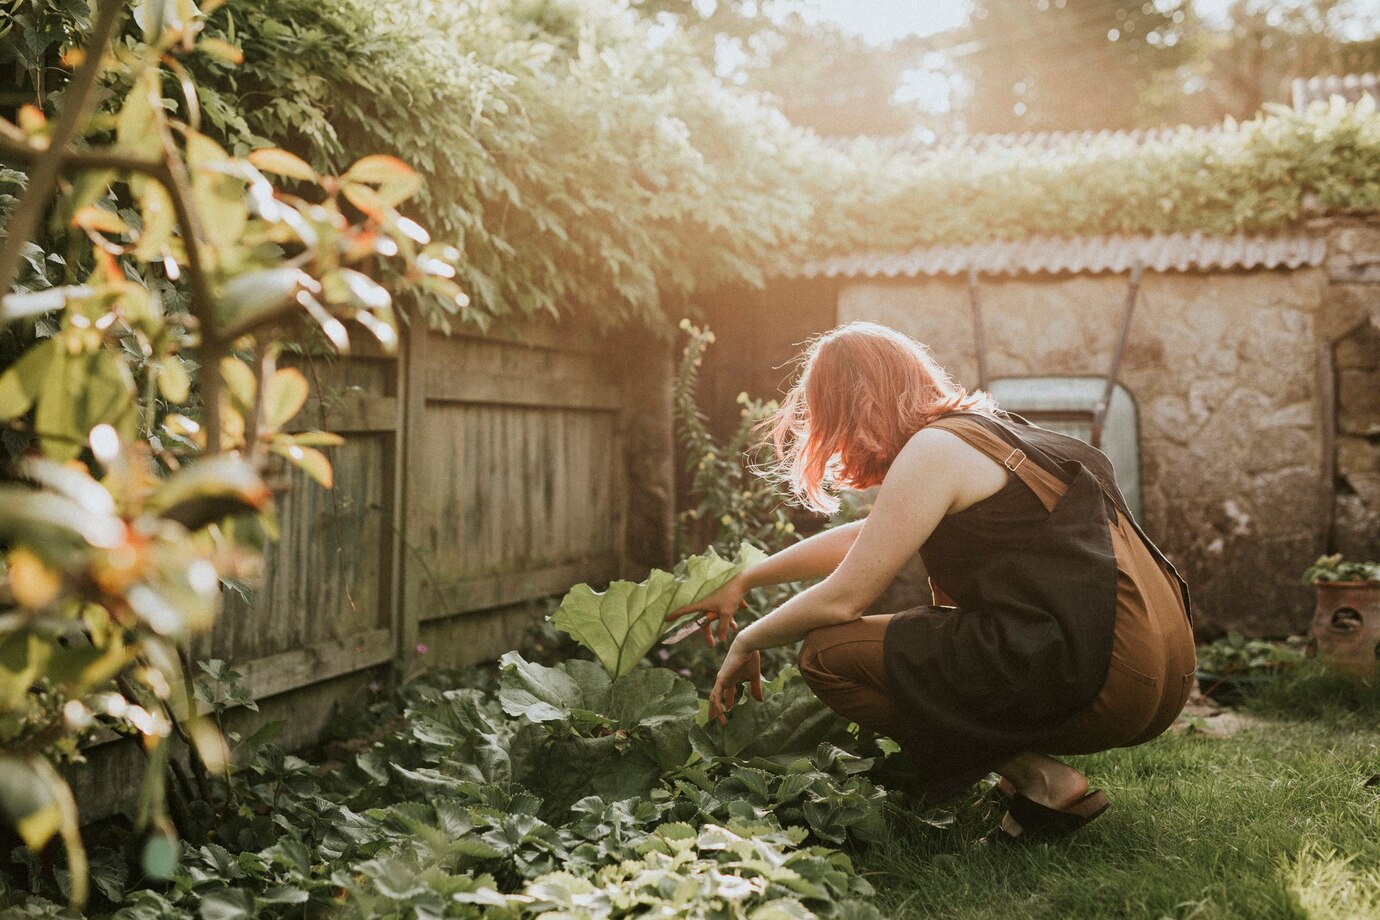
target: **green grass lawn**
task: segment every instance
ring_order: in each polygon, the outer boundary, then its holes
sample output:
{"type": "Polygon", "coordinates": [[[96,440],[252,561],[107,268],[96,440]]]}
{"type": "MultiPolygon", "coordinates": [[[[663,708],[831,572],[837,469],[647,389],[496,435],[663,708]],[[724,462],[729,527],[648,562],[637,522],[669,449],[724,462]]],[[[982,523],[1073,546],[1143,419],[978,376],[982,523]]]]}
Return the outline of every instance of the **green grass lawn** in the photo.
{"type": "Polygon", "coordinates": [[[1169,734],[1140,747],[1069,759],[1111,797],[1112,809],[1076,834],[1052,841],[983,845],[977,841],[999,818],[1003,809],[994,796],[958,803],[950,826],[936,827],[903,807],[889,809],[893,837],[887,845],[856,854],[858,867],[878,890],[877,905],[888,917],[1001,918],[1301,918],[1380,918],[1380,686],[1359,686],[1307,670],[1292,679],[1268,686],[1245,704],[1243,718],[1188,716],[1169,734]]]}

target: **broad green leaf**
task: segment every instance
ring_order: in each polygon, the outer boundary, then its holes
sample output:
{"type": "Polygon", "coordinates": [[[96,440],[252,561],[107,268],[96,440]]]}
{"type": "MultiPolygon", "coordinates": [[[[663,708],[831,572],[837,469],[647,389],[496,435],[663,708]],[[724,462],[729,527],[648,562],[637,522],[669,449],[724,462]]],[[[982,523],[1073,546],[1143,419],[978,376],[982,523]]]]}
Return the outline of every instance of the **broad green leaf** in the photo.
{"type": "Polygon", "coordinates": [[[236,888],[221,889],[201,895],[199,908],[201,920],[245,920],[256,916],[254,898],[249,891],[236,888]]]}
{"type": "Polygon", "coordinates": [[[294,466],[300,469],[325,489],[333,488],[334,483],[333,468],[328,458],[318,450],[293,444],[276,443],[271,446],[271,451],[285,458],[294,466]]]}
{"type": "Polygon", "coordinates": [[[167,400],[175,405],[185,403],[190,394],[190,377],[185,364],[177,355],[167,355],[157,364],[157,380],[159,389],[167,400]]]}
{"type": "Polygon", "coordinates": [[[142,225],[137,246],[133,252],[136,256],[147,261],[158,259],[171,241],[176,223],[174,208],[171,199],[161,183],[142,177],[131,177],[131,188],[139,202],[142,225]]]}
{"type": "Polygon", "coordinates": [[[822,743],[841,745],[850,743],[847,730],[848,720],[829,709],[810,689],[796,669],[787,667],[777,678],[764,685],[764,702],[760,703],[749,697],[741,699],[730,712],[726,727],[712,721],[691,731],[691,740],[697,752],[708,761],[718,758],[750,759],[756,757],[778,763],[785,763],[813,755],[822,743]]]}
{"type": "Polygon", "coordinates": [[[209,254],[215,259],[217,252],[233,250],[248,221],[249,214],[245,182],[230,173],[232,158],[214,141],[200,133],[189,129],[185,132],[187,157],[192,177],[192,195],[201,217],[209,254]]]}
{"type": "Polygon", "coordinates": [[[88,879],[86,854],[80,839],[77,808],[71,790],[52,766],[41,757],[0,753],[0,817],[17,832],[20,838],[31,851],[39,853],[55,834],[60,834],[66,846],[71,883],[70,901],[74,905],[84,904],[87,895],[88,879]]]}
{"type": "Polygon", "coordinates": [[[49,375],[49,366],[58,355],[58,341],[50,338],[38,342],[22,355],[17,362],[0,375],[0,421],[7,421],[23,414],[32,406],[45,380],[49,375]]]}
{"type": "Polygon", "coordinates": [[[689,723],[698,712],[698,701],[692,684],[666,668],[640,669],[612,680],[604,669],[595,663],[576,659],[548,667],[528,662],[517,652],[509,652],[500,659],[501,670],[499,700],[507,715],[525,717],[536,723],[572,719],[597,722],[626,731],[672,722],[689,723]]]}
{"type": "Polygon", "coordinates": [[[243,50],[219,38],[201,38],[196,45],[197,49],[223,62],[235,65],[242,64],[244,59],[243,50]]]}
{"type": "Polygon", "coordinates": [[[615,680],[610,687],[608,702],[602,712],[607,714],[616,727],[630,729],[640,726],[656,726],[665,723],[689,724],[698,712],[698,698],[692,684],[668,668],[636,669],[615,680]]]}
{"type": "Polygon", "coordinates": [[[53,359],[47,363],[37,396],[35,423],[45,454],[51,459],[63,461],[76,457],[81,451],[92,428],[103,423],[112,424],[125,442],[133,440],[137,429],[137,404],[135,383],[128,367],[114,351],[103,350],[88,354],[70,355],[55,349],[53,359]]]}
{"type": "Polygon", "coordinates": [[[534,722],[554,721],[569,718],[574,710],[595,710],[607,699],[610,682],[609,675],[588,662],[570,661],[551,668],[528,662],[517,652],[508,652],[499,661],[503,673],[499,698],[504,711],[511,716],[523,716],[534,722]]]}
{"type": "Polygon", "coordinates": [[[253,410],[258,383],[254,371],[241,359],[234,357],[226,357],[221,360],[220,365],[221,376],[237,410],[244,414],[253,410]]]}
{"type": "Polygon", "coordinates": [[[306,890],[292,885],[278,885],[264,891],[257,896],[261,902],[272,904],[305,904],[309,899],[310,895],[306,890]]]}
{"type": "Polygon", "coordinates": [[[306,403],[310,393],[310,386],[305,376],[295,368],[283,368],[277,370],[266,383],[263,401],[263,407],[265,424],[271,429],[277,430],[292,420],[306,403]]]}
{"type": "Polygon", "coordinates": [[[707,596],[749,565],[765,558],[765,553],[745,542],[734,560],[721,558],[712,547],[703,555],[687,558],[678,576],[657,569],[642,583],[615,581],[601,594],[586,584],[578,585],[569,592],[551,618],[554,625],[593,652],[613,677],[627,674],[669,628],[663,619],[668,612],[707,596]]]}
{"type": "Polygon", "coordinates": [[[160,154],[162,149],[159,120],[155,108],[161,101],[158,72],[155,68],[147,68],[131,88],[117,117],[115,151],[123,153],[145,156],[160,154]]]}
{"type": "Polygon", "coordinates": [[[177,522],[192,532],[230,515],[260,511],[271,501],[271,493],[251,464],[241,459],[225,456],[207,458],[183,467],[161,484],[149,501],[149,509],[161,517],[177,522]]]}
{"type": "Polygon", "coordinates": [[[291,301],[311,279],[299,269],[288,267],[250,272],[234,277],[223,286],[218,297],[218,318],[223,325],[229,327],[251,322],[261,315],[273,312],[291,301]]]}

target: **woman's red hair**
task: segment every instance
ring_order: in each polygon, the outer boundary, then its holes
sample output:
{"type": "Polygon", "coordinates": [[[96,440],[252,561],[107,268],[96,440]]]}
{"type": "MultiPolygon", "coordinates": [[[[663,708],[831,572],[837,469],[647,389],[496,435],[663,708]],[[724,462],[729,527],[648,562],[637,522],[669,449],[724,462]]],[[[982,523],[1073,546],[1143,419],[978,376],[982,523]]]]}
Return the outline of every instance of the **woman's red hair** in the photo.
{"type": "Polygon", "coordinates": [[[942,415],[956,411],[994,412],[996,406],[988,393],[963,389],[935,362],[924,345],[895,330],[875,323],[858,321],[845,324],[810,341],[798,360],[803,369],[777,411],[758,426],[766,429],[777,458],[768,471],[788,488],[805,507],[828,514],[838,509],[838,488],[861,489],[880,484],[901,449],[914,434],[942,415]]]}

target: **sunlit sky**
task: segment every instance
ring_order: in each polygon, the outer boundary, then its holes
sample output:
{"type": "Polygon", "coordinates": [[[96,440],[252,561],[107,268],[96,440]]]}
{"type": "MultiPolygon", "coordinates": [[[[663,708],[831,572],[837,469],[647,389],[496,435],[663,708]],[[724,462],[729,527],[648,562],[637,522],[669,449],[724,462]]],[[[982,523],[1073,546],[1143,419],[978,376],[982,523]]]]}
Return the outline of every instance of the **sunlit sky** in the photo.
{"type": "MultiPolygon", "coordinates": [[[[883,44],[911,35],[924,36],[960,27],[966,21],[970,7],[968,0],[776,0],[779,6],[798,9],[808,19],[821,19],[834,23],[874,44],[883,44]]],[[[1195,0],[1194,7],[1197,13],[1206,19],[1222,21],[1233,0],[1195,0]]],[[[1380,0],[1352,0],[1346,7],[1359,18],[1374,17],[1371,22],[1380,21],[1380,0]]],[[[1283,0],[1281,6],[1289,6],[1288,0],[1283,0]]]]}
{"type": "Polygon", "coordinates": [[[964,24],[969,14],[969,0],[800,0],[798,5],[806,19],[825,19],[861,36],[870,43],[881,44],[910,35],[928,35],[956,28],[964,24]]]}

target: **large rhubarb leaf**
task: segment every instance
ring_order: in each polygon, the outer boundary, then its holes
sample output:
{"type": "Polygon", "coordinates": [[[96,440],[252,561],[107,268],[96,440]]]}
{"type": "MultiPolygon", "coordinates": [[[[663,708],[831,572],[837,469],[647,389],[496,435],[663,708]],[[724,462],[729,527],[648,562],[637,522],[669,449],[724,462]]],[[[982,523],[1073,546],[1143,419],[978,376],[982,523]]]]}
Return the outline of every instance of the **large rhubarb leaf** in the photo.
{"type": "Polygon", "coordinates": [[[698,711],[698,701],[692,684],[665,668],[647,669],[611,679],[605,671],[592,662],[572,660],[550,667],[528,662],[515,652],[508,652],[500,661],[501,670],[499,700],[505,712],[511,716],[522,716],[534,722],[568,720],[596,723],[609,729],[628,731],[669,722],[689,724],[698,711]]]}
{"type": "Polygon", "coordinates": [[[551,619],[555,626],[592,651],[612,676],[617,677],[628,674],[666,631],[665,615],[675,609],[704,598],[748,566],[765,558],[765,553],[745,542],[734,560],[724,559],[711,547],[705,554],[688,558],[674,574],[655,569],[644,582],[614,581],[605,592],[596,592],[586,584],[579,584],[567,594],[551,619]]]}
{"type": "Polygon", "coordinates": [[[814,754],[822,742],[846,747],[851,744],[847,719],[830,710],[810,689],[795,668],[784,668],[777,678],[765,684],[764,702],[759,703],[749,697],[741,700],[729,714],[727,726],[712,721],[691,730],[691,741],[695,750],[708,761],[719,759],[744,760],[759,758],[781,764],[814,754]]]}

